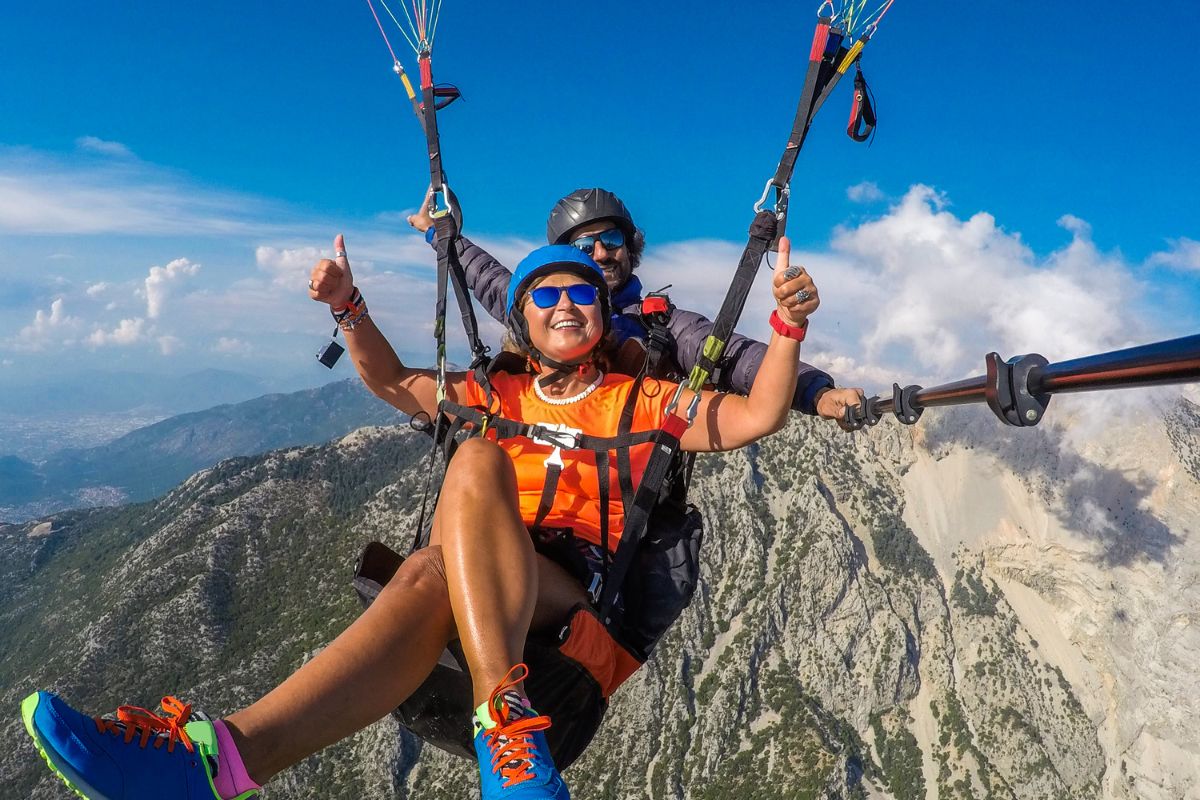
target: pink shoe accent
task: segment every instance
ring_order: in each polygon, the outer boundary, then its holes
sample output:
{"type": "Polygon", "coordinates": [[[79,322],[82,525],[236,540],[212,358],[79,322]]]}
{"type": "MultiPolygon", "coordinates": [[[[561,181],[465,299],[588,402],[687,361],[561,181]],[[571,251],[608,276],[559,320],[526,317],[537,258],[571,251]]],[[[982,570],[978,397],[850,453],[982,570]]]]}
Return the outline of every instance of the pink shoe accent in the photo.
{"type": "Polygon", "coordinates": [[[216,720],[213,725],[217,737],[218,751],[218,771],[213,780],[214,787],[222,799],[231,800],[248,791],[262,788],[249,777],[229,730],[222,720],[216,720]]]}

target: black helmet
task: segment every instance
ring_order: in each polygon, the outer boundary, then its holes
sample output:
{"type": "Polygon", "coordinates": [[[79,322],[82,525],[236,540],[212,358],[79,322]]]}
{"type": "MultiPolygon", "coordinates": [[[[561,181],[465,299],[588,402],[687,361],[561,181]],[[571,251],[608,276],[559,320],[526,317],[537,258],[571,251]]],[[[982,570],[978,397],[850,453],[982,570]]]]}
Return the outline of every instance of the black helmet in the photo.
{"type": "Polygon", "coordinates": [[[628,239],[633,239],[637,232],[631,214],[621,200],[611,192],[600,188],[577,190],[559,200],[551,211],[547,225],[547,239],[549,244],[564,244],[570,231],[580,226],[602,219],[612,219],[623,231],[628,239]]]}

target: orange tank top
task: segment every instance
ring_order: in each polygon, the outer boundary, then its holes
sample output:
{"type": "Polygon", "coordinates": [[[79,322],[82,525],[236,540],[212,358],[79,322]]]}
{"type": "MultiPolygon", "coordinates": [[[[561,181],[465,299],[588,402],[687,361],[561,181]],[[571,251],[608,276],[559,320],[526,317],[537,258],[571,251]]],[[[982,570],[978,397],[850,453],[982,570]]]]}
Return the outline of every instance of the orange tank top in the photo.
{"type": "MultiPolygon", "coordinates": [[[[530,424],[561,425],[598,438],[617,435],[620,417],[635,380],[625,375],[607,374],[594,392],[576,403],[552,406],[538,398],[533,387],[534,375],[497,373],[490,376],[494,395],[492,410],[500,416],[530,424]]],[[[548,528],[570,528],[577,537],[595,544],[601,543],[599,485],[595,454],[589,450],[563,450],[560,454],[563,464],[553,505],[540,526],[548,528]]],[[[547,463],[555,448],[523,436],[498,441],[514,462],[522,519],[531,527],[536,519],[546,479],[547,463]]],[[[646,378],[635,402],[631,433],[661,428],[665,410],[677,385],[646,378]]],[[[619,544],[625,521],[615,454],[610,457],[608,528],[610,552],[619,544]]],[[[629,448],[634,489],[639,485],[654,444],[648,443],[629,448]]],[[[484,407],[486,394],[469,373],[463,405],[484,407]]],[[[496,439],[493,431],[488,438],[496,439]]]]}

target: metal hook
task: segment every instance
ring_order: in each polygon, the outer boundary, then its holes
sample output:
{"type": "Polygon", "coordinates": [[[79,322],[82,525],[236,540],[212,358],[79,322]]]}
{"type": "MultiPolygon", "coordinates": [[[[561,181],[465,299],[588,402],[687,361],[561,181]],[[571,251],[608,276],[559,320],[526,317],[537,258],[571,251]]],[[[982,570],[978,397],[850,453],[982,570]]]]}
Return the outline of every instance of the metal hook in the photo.
{"type": "Polygon", "coordinates": [[[753,209],[756,214],[763,211],[772,187],[776,188],[780,195],[787,196],[790,192],[790,187],[786,186],[781,188],[776,185],[774,181],[774,176],[767,181],[759,201],[755,203],[753,209]]]}

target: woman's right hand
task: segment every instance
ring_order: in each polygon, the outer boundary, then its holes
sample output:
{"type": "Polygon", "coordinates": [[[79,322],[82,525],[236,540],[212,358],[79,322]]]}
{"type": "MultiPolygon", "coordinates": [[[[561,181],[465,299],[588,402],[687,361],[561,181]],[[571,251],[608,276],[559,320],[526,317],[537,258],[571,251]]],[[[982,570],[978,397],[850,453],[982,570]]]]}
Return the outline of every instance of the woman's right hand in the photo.
{"type": "Polygon", "coordinates": [[[334,241],[335,259],[321,259],[312,269],[309,284],[310,299],[328,304],[334,309],[344,308],[349,301],[354,289],[353,277],[346,254],[343,234],[338,234],[334,241]]]}

